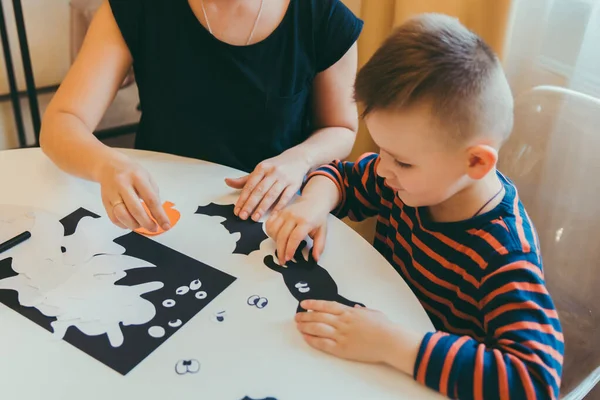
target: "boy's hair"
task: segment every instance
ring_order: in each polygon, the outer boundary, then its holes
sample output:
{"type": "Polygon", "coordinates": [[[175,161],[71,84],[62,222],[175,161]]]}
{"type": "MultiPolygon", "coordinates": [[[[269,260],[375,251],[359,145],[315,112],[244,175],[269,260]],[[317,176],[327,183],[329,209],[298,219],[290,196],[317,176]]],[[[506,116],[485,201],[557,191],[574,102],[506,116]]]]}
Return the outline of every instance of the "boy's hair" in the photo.
{"type": "Polygon", "coordinates": [[[402,24],[394,31],[357,75],[355,86],[355,99],[364,105],[363,117],[376,110],[405,109],[417,104],[428,103],[442,128],[449,128],[454,139],[465,140],[477,135],[492,136],[500,144],[509,137],[513,124],[513,99],[500,62],[490,47],[478,36],[463,26],[457,19],[441,14],[422,14],[402,24]]]}

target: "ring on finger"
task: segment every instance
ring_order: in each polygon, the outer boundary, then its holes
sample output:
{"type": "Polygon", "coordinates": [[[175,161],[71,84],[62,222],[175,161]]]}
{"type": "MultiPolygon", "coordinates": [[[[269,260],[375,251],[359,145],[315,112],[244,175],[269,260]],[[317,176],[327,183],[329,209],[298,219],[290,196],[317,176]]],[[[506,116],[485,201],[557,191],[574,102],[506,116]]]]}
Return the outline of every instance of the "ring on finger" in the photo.
{"type": "Polygon", "coordinates": [[[112,202],[111,203],[112,208],[114,209],[117,205],[124,204],[124,201],[122,199],[112,202]]]}

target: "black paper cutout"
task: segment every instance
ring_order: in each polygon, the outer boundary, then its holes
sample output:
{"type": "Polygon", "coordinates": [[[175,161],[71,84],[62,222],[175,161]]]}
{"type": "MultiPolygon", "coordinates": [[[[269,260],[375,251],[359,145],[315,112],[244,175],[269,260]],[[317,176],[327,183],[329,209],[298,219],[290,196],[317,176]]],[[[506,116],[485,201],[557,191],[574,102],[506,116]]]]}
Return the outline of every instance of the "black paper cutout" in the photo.
{"type": "Polygon", "coordinates": [[[272,397],[268,397],[263,399],[254,399],[247,396],[240,400],[277,400],[277,399],[272,397]]]}
{"type": "Polygon", "coordinates": [[[221,223],[228,231],[231,234],[238,232],[242,235],[237,243],[233,253],[243,254],[248,255],[252,252],[260,249],[260,244],[269,237],[264,233],[261,222],[255,222],[251,219],[243,220],[237,217],[233,212],[234,208],[234,204],[226,205],[219,205],[211,202],[208,206],[199,206],[195,214],[203,214],[209,216],[220,216],[226,219],[221,223]]]}
{"type": "Polygon", "coordinates": [[[253,295],[248,298],[247,303],[247,304],[251,306],[255,306],[257,308],[261,309],[265,308],[268,304],[268,299],[257,295],[253,295]]]}
{"type": "Polygon", "coordinates": [[[77,227],[79,223],[83,218],[87,217],[96,218],[100,218],[100,216],[84,208],[80,208],[75,211],[62,219],[60,221],[64,228],[64,236],[69,236],[75,233],[77,227]]]}
{"type": "Polygon", "coordinates": [[[200,364],[197,360],[193,359],[189,359],[191,360],[180,360],[176,363],[175,368],[176,373],[179,375],[184,375],[189,373],[194,374],[196,374],[200,369],[200,364]]]}
{"type": "Polygon", "coordinates": [[[311,250],[307,260],[302,253],[307,244],[306,241],[302,241],[295,253],[294,259],[287,262],[285,267],[276,264],[273,256],[269,255],[264,258],[264,264],[272,270],[281,274],[287,287],[290,292],[299,302],[297,312],[303,312],[307,311],[300,306],[300,302],[307,300],[318,300],[335,301],[353,308],[356,305],[365,306],[363,304],[349,300],[338,294],[338,288],[336,283],[329,273],[315,261],[311,250]]]}
{"type": "MultiPolygon", "coordinates": [[[[114,284],[116,285],[133,286],[149,282],[163,282],[163,288],[145,294],[141,297],[151,302],[156,307],[156,316],[144,325],[119,325],[124,337],[124,343],[119,347],[112,347],[106,334],[95,336],[87,336],[74,326],[70,326],[62,339],[121,374],[125,375],[141,362],[235,281],[235,277],[214,268],[176,251],[138,233],[131,232],[113,241],[126,249],[124,254],[146,261],[156,267],[137,268],[126,271],[126,276],[114,284]],[[197,279],[203,282],[203,288],[208,296],[202,299],[197,298],[192,291],[184,295],[177,295],[177,289],[197,279]],[[147,330],[154,325],[165,329],[165,335],[159,338],[150,337],[147,330]],[[170,308],[163,307],[162,303],[166,299],[175,299],[177,304],[170,308]],[[183,323],[177,327],[171,327],[168,323],[179,319],[183,323]]],[[[57,318],[45,316],[34,307],[25,307],[20,305],[17,291],[0,289],[0,302],[52,333],[51,323],[57,318]]],[[[63,219],[65,230],[74,231],[80,219],[93,213],[80,209],[63,219]]],[[[0,279],[16,275],[10,266],[11,258],[0,260],[0,279]]]]}

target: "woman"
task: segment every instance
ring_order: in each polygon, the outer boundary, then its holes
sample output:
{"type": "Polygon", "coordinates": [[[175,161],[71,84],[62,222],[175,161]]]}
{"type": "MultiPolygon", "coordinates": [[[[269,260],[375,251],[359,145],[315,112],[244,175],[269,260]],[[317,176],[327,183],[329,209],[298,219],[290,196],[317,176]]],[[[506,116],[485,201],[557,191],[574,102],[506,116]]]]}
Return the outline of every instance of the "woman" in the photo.
{"type": "Polygon", "coordinates": [[[242,190],[234,211],[240,218],[257,220],[273,205],[277,211],[287,204],[300,187],[307,172],[313,167],[348,155],[354,142],[358,124],[357,110],[352,98],[357,59],[356,41],[364,25],[338,0],[108,0],[100,7],[91,24],[79,54],[44,115],[40,140],[43,151],[62,169],[77,176],[99,182],[104,206],[112,222],[127,229],[144,228],[153,231],[159,229],[140,205],[142,199],[163,229],[169,229],[168,219],[161,207],[158,188],[147,172],[127,157],[97,140],[93,132],[133,64],[143,112],[136,138],[136,148],[164,152],[216,162],[248,172],[246,176],[225,181],[229,186],[242,190]]]}

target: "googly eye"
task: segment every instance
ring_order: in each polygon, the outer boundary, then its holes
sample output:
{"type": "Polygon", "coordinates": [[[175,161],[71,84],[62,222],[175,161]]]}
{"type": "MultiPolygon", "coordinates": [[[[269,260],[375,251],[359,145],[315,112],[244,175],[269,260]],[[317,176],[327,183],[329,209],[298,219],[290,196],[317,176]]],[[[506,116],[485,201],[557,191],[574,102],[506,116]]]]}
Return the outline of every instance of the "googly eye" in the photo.
{"type": "Polygon", "coordinates": [[[167,308],[171,308],[171,307],[175,306],[176,302],[175,301],[171,299],[168,299],[163,301],[162,305],[167,308]]]}
{"type": "Polygon", "coordinates": [[[184,375],[188,373],[197,373],[200,369],[200,364],[197,360],[191,359],[189,360],[180,360],[176,363],[175,368],[176,373],[179,375],[184,375]]]}
{"type": "Polygon", "coordinates": [[[188,360],[187,371],[190,373],[197,373],[200,369],[200,363],[196,360],[188,360]]]}
{"type": "Polygon", "coordinates": [[[190,289],[189,288],[188,286],[181,286],[176,290],[176,294],[179,295],[184,295],[188,293],[190,289]]]}
{"type": "Polygon", "coordinates": [[[189,286],[190,290],[195,291],[199,289],[202,285],[201,281],[199,279],[195,279],[197,280],[192,281],[189,286]]]}
{"type": "Polygon", "coordinates": [[[225,321],[226,313],[226,312],[224,309],[223,311],[217,312],[213,314],[211,320],[214,322],[220,323],[225,321]]]}
{"type": "Polygon", "coordinates": [[[153,326],[152,328],[151,326],[148,330],[149,335],[154,338],[162,338],[165,334],[165,329],[159,326],[153,326]]]}
{"type": "Polygon", "coordinates": [[[206,298],[207,297],[207,293],[204,291],[200,291],[195,294],[195,296],[196,298],[201,300],[206,298]]]}
{"type": "Polygon", "coordinates": [[[184,360],[181,360],[176,363],[175,370],[178,375],[183,375],[187,373],[187,367],[184,363],[184,360]]]}
{"type": "Polygon", "coordinates": [[[261,297],[257,295],[253,295],[249,297],[247,301],[247,304],[251,306],[255,306],[258,301],[260,298],[261,297]]]}
{"type": "Polygon", "coordinates": [[[308,283],[304,282],[300,281],[302,282],[298,282],[295,286],[297,288],[300,293],[308,293],[310,290],[310,286],[309,288],[308,283]]]}
{"type": "Polygon", "coordinates": [[[173,328],[176,328],[181,326],[182,325],[182,321],[179,319],[175,319],[177,320],[173,320],[169,322],[168,321],[168,325],[173,328]]]}
{"type": "Polygon", "coordinates": [[[260,309],[261,309],[267,306],[268,302],[268,299],[263,297],[260,297],[256,303],[256,307],[260,309]]]}

